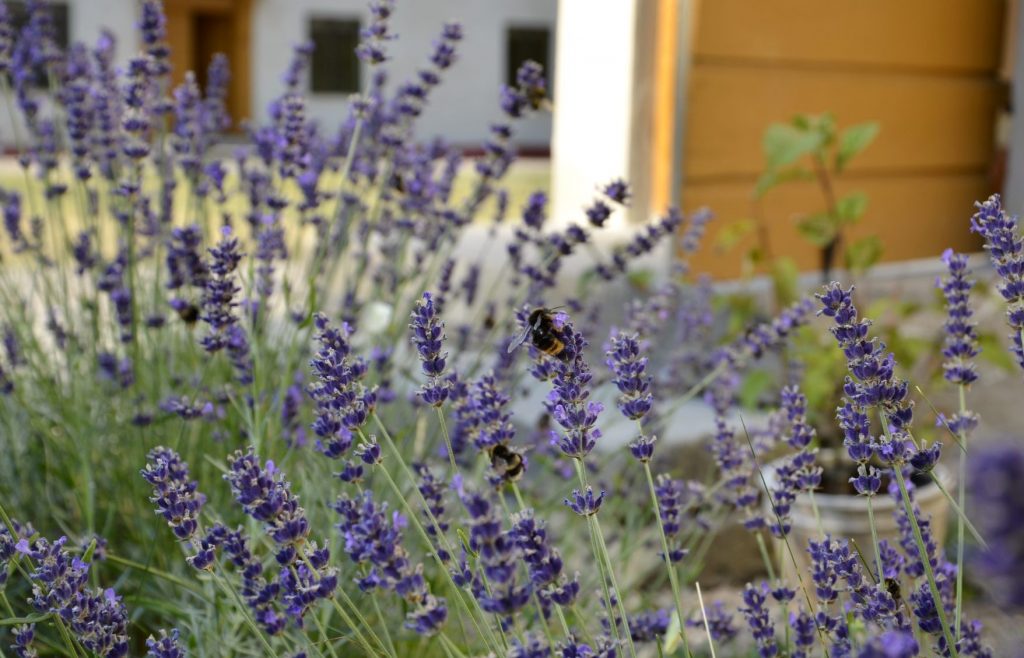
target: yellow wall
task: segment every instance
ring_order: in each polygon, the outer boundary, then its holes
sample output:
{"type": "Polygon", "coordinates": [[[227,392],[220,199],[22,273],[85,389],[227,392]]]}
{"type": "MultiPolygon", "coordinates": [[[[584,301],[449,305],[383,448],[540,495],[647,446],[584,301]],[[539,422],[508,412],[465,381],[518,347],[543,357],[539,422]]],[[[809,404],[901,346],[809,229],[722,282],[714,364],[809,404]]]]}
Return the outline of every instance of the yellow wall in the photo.
{"type": "MultiPolygon", "coordinates": [[[[979,246],[967,230],[973,202],[995,191],[993,133],[1001,95],[997,77],[1002,51],[1004,4],[1001,0],[771,0],[697,0],[686,112],[683,181],[670,181],[663,172],[671,157],[671,135],[662,128],[675,114],[671,104],[657,104],[653,122],[657,155],[652,165],[658,201],[669,197],[664,184],[681,184],[685,210],[710,205],[718,218],[694,269],[727,278],[739,274],[738,250],[725,257],[711,248],[716,232],[732,221],[751,216],[750,192],[763,164],[760,139],[766,126],[801,113],[833,112],[841,126],[875,119],[883,128],[875,142],[838,181],[838,192],[861,190],[870,195],[869,209],[853,236],[875,233],[884,240],[886,260],[933,257],[949,246],[972,251],[979,246]]],[[[771,191],[765,201],[773,251],[795,257],[805,270],[818,266],[816,252],[797,236],[794,223],[799,214],[823,208],[819,190],[809,182],[771,191]]],[[[660,62],[654,72],[660,86],[667,82],[672,63],[660,62]]],[[[669,12],[679,0],[662,0],[661,9],[669,12]]],[[[674,58],[674,51],[660,50],[660,59],[674,58]]]]}

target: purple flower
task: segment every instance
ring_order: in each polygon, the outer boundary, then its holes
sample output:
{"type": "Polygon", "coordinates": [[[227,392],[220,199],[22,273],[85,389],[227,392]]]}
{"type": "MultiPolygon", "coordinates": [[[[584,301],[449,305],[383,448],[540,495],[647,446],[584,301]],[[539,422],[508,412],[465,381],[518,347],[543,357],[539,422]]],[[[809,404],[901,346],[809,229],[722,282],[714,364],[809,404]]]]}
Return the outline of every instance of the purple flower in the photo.
{"type": "Polygon", "coordinates": [[[528,632],[525,637],[525,641],[521,642],[518,638],[513,638],[511,644],[508,656],[510,658],[547,658],[553,655],[553,649],[547,644],[543,638],[533,633],[528,632]]]}
{"type": "Polygon", "coordinates": [[[534,192],[528,199],[522,213],[523,224],[535,230],[539,230],[546,219],[545,210],[547,202],[547,196],[542,192],[534,192]]]}
{"type": "Polygon", "coordinates": [[[485,495],[465,489],[460,479],[455,482],[460,499],[469,515],[468,527],[469,533],[469,548],[478,555],[479,565],[486,580],[477,575],[473,576],[472,591],[484,611],[504,617],[511,616],[530,602],[533,586],[531,582],[521,583],[517,581],[518,564],[522,559],[522,551],[517,545],[514,530],[505,531],[498,511],[485,495]]]}
{"type": "Polygon", "coordinates": [[[249,516],[264,523],[266,532],[279,546],[278,559],[287,558],[281,563],[289,564],[295,559],[293,547],[303,545],[310,532],[310,526],[304,509],[299,505],[298,498],[292,493],[290,484],[284,479],[284,475],[271,460],[262,466],[251,447],[245,452],[237,451],[228,457],[229,470],[223,477],[230,484],[233,495],[249,516]]]}
{"type": "Polygon", "coordinates": [[[389,20],[393,11],[393,0],[374,0],[369,6],[371,17],[371,24],[361,31],[361,41],[356,51],[359,58],[371,66],[379,65],[388,59],[387,55],[384,49],[386,42],[395,38],[390,32],[389,20]]]}
{"type": "Polygon", "coordinates": [[[14,644],[10,645],[18,658],[38,658],[38,654],[32,644],[35,638],[35,624],[18,625],[13,628],[14,644]]]}
{"type": "Polygon", "coordinates": [[[632,640],[637,643],[644,642],[654,642],[665,636],[670,623],[670,609],[659,609],[630,616],[628,625],[632,640]]]}
{"type": "Polygon", "coordinates": [[[536,62],[528,60],[522,63],[517,70],[516,86],[501,85],[499,106],[511,118],[521,118],[533,110],[537,110],[541,107],[546,95],[546,83],[542,66],[536,62]]]}
{"type": "Polygon", "coordinates": [[[309,387],[309,393],[317,406],[317,418],[311,427],[318,436],[317,449],[330,458],[336,459],[342,456],[352,444],[353,432],[357,431],[365,424],[376,405],[376,389],[366,387],[363,383],[368,367],[365,360],[352,354],[351,340],[352,330],[346,322],[339,328],[332,327],[325,316],[317,314],[313,320],[318,332],[317,339],[321,347],[310,364],[317,381],[309,387]]]}
{"type": "MultiPolygon", "coordinates": [[[[658,474],[656,481],[655,492],[661,517],[662,525],[669,547],[669,554],[668,558],[671,563],[679,562],[688,554],[685,549],[673,548],[682,529],[682,517],[686,494],[687,496],[686,486],[683,481],[673,479],[664,474],[658,474]]],[[[663,559],[667,556],[662,555],[663,559]]]]}
{"type": "Polygon", "coordinates": [[[121,116],[122,146],[123,154],[134,161],[139,162],[150,154],[151,146],[148,140],[156,97],[156,91],[154,75],[158,66],[152,58],[147,56],[135,56],[129,62],[126,78],[120,95],[123,100],[123,112],[121,116]]]}
{"type": "Polygon", "coordinates": [[[198,529],[198,519],[206,499],[204,495],[198,492],[198,482],[189,479],[188,465],[171,448],[157,447],[149,452],[147,465],[141,472],[142,477],[153,487],[153,496],[149,499],[157,506],[157,511],[167,522],[178,540],[184,541],[192,540],[198,529]]]}
{"type": "Polygon", "coordinates": [[[207,78],[207,86],[205,92],[203,118],[205,131],[209,134],[223,133],[231,129],[232,121],[231,117],[227,110],[227,101],[228,89],[231,77],[228,59],[223,53],[215,53],[208,67],[207,78]]]}
{"type": "Polygon", "coordinates": [[[10,72],[12,55],[14,47],[15,31],[11,18],[12,18],[9,10],[5,4],[0,4],[0,75],[6,75],[10,72]]]}
{"type": "Polygon", "coordinates": [[[205,535],[202,544],[211,555],[216,547],[222,548],[224,553],[242,577],[242,585],[240,594],[252,611],[253,616],[257,623],[270,635],[280,634],[284,630],[286,619],[280,612],[279,603],[281,592],[281,584],[275,579],[267,580],[262,561],[252,554],[247,538],[241,528],[232,531],[220,524],[215,524],[205,535]]]}
{"type": "Polygon", "coordinates": [[[919,655],[919,646],[911,632],[902,630],[889,630],[873,637],[869,637],[867,642],[857,654],[857,658],[912,658],[919,655]]]}
{"type": "Polygon", "coordinates": [[[577,489],[574,489],[571,495],[571,500],[568,498],[564,500],[564,504],[577,514],[581,516],[592,516],[598,512],[606,495],[602,490],[599,495],[595,497],[593,490],[589,485],[584,493],[577,489]]]}
{"type": "Polygon", "coordinates": [[[631,196],[631,191],[628,183],[623,179],[619,178],[613,180],[602,187],[602,193],[611,201],[623,206],[628,206],[631,196]]]}
{"type": "Polygon", "coordinates": [[[117,658],[125,657],[128,651],[127,612],[121,600],[112,589],[102,590],[88,590],[89,564],[63,550],[68,538],[62,537],[52,544],[46,538],[38,538],[32,543],[22,539],[16,546],[19,551],[35,562],[35,569],[28,575],[33,584],[31,603],[37,611],[59,615],[66,623],[70,631],[85,648],[99,655],[117,658]]]}
{"type": "Polygon", "coordinates": [[[333,507],[342,519],[337,526],[345,541],[345,551],[354,562],[367,564],[370,568],[356,581],[361,590],[368,591],[378,588],[393,591],[412,605],[407,615],[406,626],[421,635],[432,635],[443,625],[448,617],[444,599],[439,599],[430,594],[429,586],[423,576],[421,564],[412,565],[402,544],[402,532],[407,520],[396,512],[389,516],[386,504],[375,505],[371,492],[365,491],[360,500],[341,495],[333,507]]]}
{"type": "Polygon", "coordinates": [[[445,339],[444,324],[440,319],[432,295],[428,292],[424,292],[422,299],[418,302],[411,316],[412,321],[409,327],[412,334],[411,338],[420,358],[422,371],[428,377],[428,381],[421,389],[420,396],[427,405],[440,407],[449,396],[448,382],[442,378],[446,365],[447,353],[442,353],[443,343],[445,339]]]}
{"type": "Polygon", "coordinates": [[[463,39],[463,33],[461,24],[457,22],[447,22],[443,27],[441,38],[434,43],[434,50],[430,58],[431,63],[440,71],[450,68],[456,59],[456,44],[463,39]]]}
{"type": "Polygon", "coordinates": [[[240,289],[235,280],[234,273],[242,258],[237,238],[231,236],[229,231],[224,236],[217,246],[209,250],[210,259],[207,265],[210,276],[206,282],[202,300],[201,319],[210,326],[211,332],[200,341],[204,348],[209,352],[216,352],[226,347],[225,330],[237,322],[237,318],[234,314],[234,308],[238,306],[236,296],[240,289]]]}
{"type": "Polygon", "coordinates": [[[831,330],[844,354],[852,377],[847,377],[843,392],[854,410],[862,414],[875,407],[888,419],[890,439],[882,440],[874,451],[885,463],[899,466],[908,458],[906,444],[910,441],[906,433],[912,419],[913,405],[908,399],[908,383],[895,377],[896,358],[875,338],[867,337],[871,321],[859,319],[852,297],[852,288],[845,290],[836,282],[825,287],[825,291],[817,295],[822,305],[820,313],[833,319],[835,323],[831,330]]]}
{"type": "Polygon", "coordinates": [[[808,553],[811,555],[812,565],[811,577],[815,587],[815,593],[818,600],[824,605],[836,600],[838,593],[836,586],[838,582],[838,577],[833,567],[835,545],[830,538],[826,538],[819,542],[813,540],[809,541],[808,553]]]}
{"type": "Polygon", "coordinates": [[[684,221],[684,217],[677,209],[671,208],[665,215],[655,222],[637,232],[631,240],[623,247],[618,248],[614,251],[611,264],[600,264],[597,269],[598,274],[605,280],[610,280],[627,270],[630,261],[651,252],[660,241],[667,236],[674,235],[684,221]]]}
{"type": "MultiPolygon", "coordinates": [[[[738,630],[734,622],[733,615],[726,612],[724,605],[721,601],[715,601],[711,607],[704,610],[707,618],[707,626],[713,641],[722,643],[730,641],[738,634],[738,630]]],[[[687,625],[694,628],[704,628],[704,616],[698,612],[691,618],[686,620],[687,625]]]]}
{"type": "MultiPolygon", "coordinates": [[[[900,544],[907,558],[904,569],[907,575],[916,578],[925,575],[925,566],[916,541],[912,524],[905,511],[902,495],[895,482],[889,481],[889,494],[897,503],[893,511],[900,533],[900,544]]],[[[914,500],[916,491],[908,475],[904,475],[907,482],[907,491],[926,551],[927,557],[934,571],[938,571],[940,565],[938,547],[931,532],[931,521],[923,515],[920,508],[914,500]]],[[[929,592],[928,598],[932,598],[929,592]]]]}
{"type": "Polygon", "coordinates": [[[792,658],[808,658],[811,654],[811,650],[815,642],[817,626],[814,617],[802,609],[798,612],[790,612],[789,617],[789,622],[790,626],[793,630],[793,650],[791,654],[792,658]]]}
{"type": "Polygon", "coordinates": [[[200,91],[193,71],[186,72],[185,80],[174,90],[174,138],[172,142],[174,150],[178,157],[178,162],[189,179],[195,181],[199,173],[205,149],[205,140],[200,91]]]}
{"type": "Polygon", "coordinates": [[[939,283],[946,301],[945,342],[943,356],[947,358],[943,365],[945,378],[952,383],[958,385],[968,385],[977,380],[977,374],[971,361],[978,353],[976,324],[971,320],[972,312],[969,302],[969,293],[974,284],[967,274],[967,258],[962,254],[957,254],[948,248],[941,256],[949,271],[949,277],[939,283]]]}
{"type": "Polygon", "coordinates": [[[653,458],[654,448],[657,437],[640,435],[639,437],[629,444],[630,451],[634,458],[643,463],[649,462],[653,458]]]}
{"type": "Polygon", "coordinates": [[[146,640],[147,652],[147,656],[154,658],[185,658],[186,654],[179,642],[179,633],[177,629],[172,629],[169,635],[166,630],[160,630],[160,635],[158,639],[151,636],[146,640]]]}
{"type": "Polygon", "coordinates": [[[589,400],[590,393],[587,387],[593,376],[581,353],[587,344],[583,336],[575,331],[564,313],[556,317],[564,348],[558,359],[546,358],[554,370],[552,391],[548,395],[545,405],[552,417],[562,429],[561,433],[552,431],[552,439],[566,456],[583,460],[595,446],[601,434],[595,423],[604,406],[597,402],[589,400]]]}
{"type": "Polygon", "coordinates": [[[559,552],[550,541],[546,524],[535,518],[533,509],[527,509],[513,515],[511,536],[521,552],[533,585],[538,594],[546,613],[552,602],[565,607],[571,605],[579,595],[580,584],[575,578],[571,580],[563,573],[563,562],[559,552]]]}
{"type": "Polygon", "coordinates": [[[1007,318],[1011,331],[1010,337],[1013,351],[1020,365],[1024,368],[1024,346],[1022,332],[1024,332],[1024,239],[1020,234],[1017,217],[1009,215],[1003,210],[999,195],[993,195],[982,203],[975,203],[978,210],[971,218],[971,230],[981,235],[985,240],[985,247],[1001,280],[997,288],[1008,305],[1007,318]]]}
{"type": "Polygon", "coordinates": [[[439,529],[442,533],[448,530],[449,525],[446,520],[446,508],[444,496],[448,484],[437,478],[425,464],[417,464],[413,466],[420,479],[417,487],[427,504],[428,509],[423,512],[424,516],[428,522],[425,526],[429,535],[436,536],[439,529]]]}
{"type": "Polygon", "coordinates": [[[1018,439],[972,448],[970,455],[967,483],[972,509],[976,511],[972,516],[988,543],[988,549],[977,553],[971,563],[976,569],[981,581],[996,601],[1005,606],[1024,607],[1024,577],[1019,566],[1024,562],[1024,527],[1019,520],[1024,517],[1024,452],[1018,439]]]}
{"type": "Polygon", "coordinates": [[[166,43],[166,19],[163,9],[163,3],[159,0],[144,0],[141,10],[141,15],[138,26],[143,43],[156,65],[153,73],[159,76],[165,75],[170,72],[170,65],[168,61],[170,51],[166,43]]]}
{"type": "Polygon", "coordinates": [[[598,228],[602,228],[611,214],[611,208],[601,200],[595,199],[592,203],[585,211],[589,223],[598,228]]]}
{"type": "Polygon", "coordinates": [[[642,421],[653,405],[653,396],[650,391],[651,377],[646,371],[648,359],[641,355],[641,344],[636,334],[630,335],[617,333],[611,338],[610,347],[606,353],[606,363],[614,375],[612,382],[616,385],[620,393],[617,403],[620,411],[631,420],[642,421]]]}
{"type": "Polygon", "coordinates": [[[744,607],[740,609],[747,621],[758,647],[758,652],[761,658],[771,658],[779,653],[775,638],[775,631],[769,610],[766,604],[769,588],[767,583],[762,583],[759,589],[748,583],[743,593],[744,607]]]}

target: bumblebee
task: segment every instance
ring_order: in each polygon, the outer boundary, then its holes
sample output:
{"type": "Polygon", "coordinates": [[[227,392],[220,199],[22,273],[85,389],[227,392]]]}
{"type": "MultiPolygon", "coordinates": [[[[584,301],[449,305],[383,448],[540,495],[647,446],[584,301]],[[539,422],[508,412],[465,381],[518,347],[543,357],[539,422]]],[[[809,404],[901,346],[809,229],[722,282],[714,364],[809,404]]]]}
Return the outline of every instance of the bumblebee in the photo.
{"type": "Polygon", "coordinates": [[[177,313],[183,322],[190,326],[195,324],[199,318],[199,308],[194,304],[186,303],[176,308],[177,313]]]}
{"type": "Polygon", "coordinates": [[[550,356],[564,360],[568,357],[560,330],[555,326],[553,312],[557,309],[545,308],[537,308],[532,311],[528,317],[525,330],[511,341],[508,347],[508,352],[511,352],[520,346],[529,337],[533,346],[550,356]]]}
{"type": "Polygon", "coordinates": [[[895,578],[884,578],[884,587],[896,603],[900,602],[901,598],[901,588],[900,581],[895,578]]]}
{"type": "Polygon", "coordinates": [[[489,453],[491,465],[502,481],[507,482],[515,481],[519,479],[525,471],[526,464],[522,454],[513,450],[503,443],[498,443],[489,449],[489,453]]]}

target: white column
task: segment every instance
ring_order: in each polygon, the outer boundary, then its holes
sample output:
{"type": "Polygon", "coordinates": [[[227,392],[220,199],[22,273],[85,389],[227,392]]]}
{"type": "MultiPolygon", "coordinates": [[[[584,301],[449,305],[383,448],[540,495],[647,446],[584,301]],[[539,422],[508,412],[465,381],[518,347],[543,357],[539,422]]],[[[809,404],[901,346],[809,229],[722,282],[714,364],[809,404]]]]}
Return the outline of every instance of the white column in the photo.
{"type": "Polygon", "coordinates": [[[630,173],[631,136],[634,107],[634,46],[637,3],[629,0],[560,0],[557,26],[552,149],[552,201],[550,219],[552,227],[574,220],[584,221],[583,209],[593,197],[597,186],[618,177],[628,178],[630,173]]]}

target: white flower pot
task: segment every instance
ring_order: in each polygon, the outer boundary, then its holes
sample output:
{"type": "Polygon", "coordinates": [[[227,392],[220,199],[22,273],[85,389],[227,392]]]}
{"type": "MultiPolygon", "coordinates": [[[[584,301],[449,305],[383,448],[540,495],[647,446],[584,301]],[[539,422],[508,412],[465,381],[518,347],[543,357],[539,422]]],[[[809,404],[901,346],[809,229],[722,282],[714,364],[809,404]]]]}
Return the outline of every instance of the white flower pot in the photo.
{"type": "MultiPolygon", "coordinates": [[[[855,495],[838,495],[816,492],[814,498],[820,518],[820,530],[809,494],[800,494],[793,504],[791,512],[791,531],[788,538],[793,558],[782,539],[774,541],[775,560],[783,577],[794,583],[794,558],[797,567],[810,591],[811,560],[807,550],[809,540],[820,541],[822,532],[836,539],[854,540],[868,564],[874,565],[875,552],[869,517],[867,497],[855,495]]],[[[914,493],[915,501],[920,508],[924,518],[930,521],[930,529],[935,542],[941,548],[944,542],[949,524],[950,506],[944,494],[933,481],[918,487],[914,493]]],[[[900,534],[894,511],[898,504],[902,510],[902,500],[898,501],[883,490],[872,499],[872,508],[878,540],[886,540],[898,549],[900,534]]],[[[955,496],[953,477],[949,470],[939,463],[933,472],[946,491],[955,496]]],[[[837,452],[823,449],[818,455],[818,463],[827,469],[837,460],[837,452]]],[[[771,490],[775,488],[774,461],[763,468],[765,480],[771,490]]],[[[774,516],[768,497],[763,497],[765,512],[769,519],[774,516]]]]}

